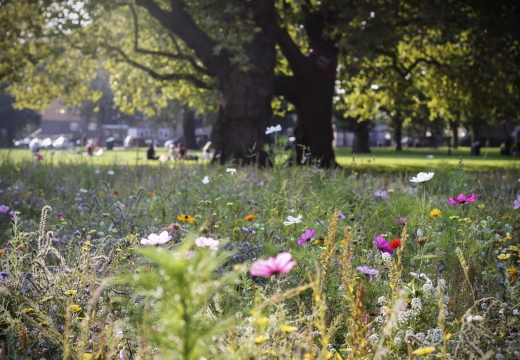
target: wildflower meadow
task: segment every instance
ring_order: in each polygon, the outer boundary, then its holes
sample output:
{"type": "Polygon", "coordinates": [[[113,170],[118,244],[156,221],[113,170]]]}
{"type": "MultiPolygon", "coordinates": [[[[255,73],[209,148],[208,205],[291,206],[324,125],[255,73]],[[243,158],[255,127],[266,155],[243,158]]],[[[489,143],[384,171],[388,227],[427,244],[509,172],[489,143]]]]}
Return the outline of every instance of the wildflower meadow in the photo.
{"type": "Polygon", "coordinates": [[[520,357],[519,229],[520,183],[516,173],[465,171],[463,161],[456,170],[433,168],[417,173],[357,171],[355,167],[327,170],[311,166],[264,169],[255,166],[243,167],[231,163],[226,166],[178,162],[157,166],[117,163],[99,165],[79,161],[53,162],[44,153],[42,157],[15,162],[2,159],[0,172],[0,359],[493,359],[516,359],[520,357]]]}

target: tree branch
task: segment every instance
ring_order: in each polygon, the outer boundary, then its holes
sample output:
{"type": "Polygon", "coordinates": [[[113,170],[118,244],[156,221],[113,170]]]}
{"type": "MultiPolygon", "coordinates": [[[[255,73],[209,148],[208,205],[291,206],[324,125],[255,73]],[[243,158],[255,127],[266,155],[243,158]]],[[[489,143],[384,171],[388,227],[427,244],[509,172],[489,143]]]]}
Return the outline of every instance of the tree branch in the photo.
{"type": "Polygon", "coordinates": [[[440,62],[433,58],[428,59],[421,57],[416,59],[409,67],[405,67],[401,69],[398,63],[397,56],[396,54],[388,51],[382,50],[384,49],[375,48],[375,52],[388,57],[392,59],[392,65],[394,69],[400,76],[404,78],[417,66],[422,62],[440,67],[443,67],[444,65],[440,63],[440,62]]]}
{"type": "Polygon", "coordinates": [[[148,73],[151,77],[157,80],[167,81],[168,80],[186,80],[190,82],[199,88],[208,89],[214,89],[202,81],[198,79],[194,76],[189,74],[160,74],[153,70],[133,60],[122,50],[116,47],[108,45],[105,45],[106,49],[118,53],[122,57],[124,61],[133,66],[148,73]]]}
{"type": "Polygon", "coordinates": [[[140,48],[138,44],[139,34],[138,17],[133,4],[127,2],[116,4],[122,6],[128,6],[130,9],[132,14],[134,25],[134,52],[150,55],[165,56],[174,59],[181,60],[185,60],[189,62],[193,67],[197,71],[206,75],[211,75],[208,70],[203,67],[199,66],[194,58],[188,55],[183,54],[180,48],[176,42],[173,36],[171,37],[177,50],[177,54],[161,51],[156,51],[145,49],[140,48]]]}
{"type": "Polygon", "coordinates": [[[152,0],[135,0],[136,4],[146,9],[150,15],[157,19],[163,27],[167,29],[184,41],[188,47],[194,50],[195,54],[202,62],[211,74],[216,74],[219,64],[215,63],[218,57],[213,54],[213,50],[217,44],[214,40],[209,37],[194,21],[188,13],[184,9],[185,5],[183,1],[179,0],[170,0],[171,8],[170,12],[163,10],[152,0]]]}
{"type": "Polygon", "coordinates": [[[287,60],[293,72],[297,76],[303,76],[307,72],[308,68],[311,64],[307,58],[302,53],[291,37],[288,32],[285,28],[278,27],[277,32],[277,41],[280,47],[283,54],[287,60]]]}

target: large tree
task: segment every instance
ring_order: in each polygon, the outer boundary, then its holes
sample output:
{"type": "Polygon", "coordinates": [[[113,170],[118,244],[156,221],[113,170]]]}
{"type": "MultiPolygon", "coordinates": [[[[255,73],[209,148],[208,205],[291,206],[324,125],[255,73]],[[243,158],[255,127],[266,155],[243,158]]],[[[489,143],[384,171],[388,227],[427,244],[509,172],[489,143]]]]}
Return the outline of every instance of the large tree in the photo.
{"type": "Polygon", "coordinates": [[[218,161],[223,163],[235,159],[243,162],[258,161],[264,165],[268,155],[261,152],[265,138],[265,129],[272,115],[271,104],[274,88],[276,25],[274,0],[242,1],[211,1],[185,2],[181,0],[136,0],[132,2],[114,3],[98,0],[87,1],[79,5],[66,1],[40,1],[46,23],[43,29],[47,47],[31,48],[32,35],[19,33],[17,39],[27,45],[19,50],[40,55],[45,50],[48,54],[34,64],[24,62],[22,81],[12,88],[19,101],[44,106],[53,98],[60,97],[67,102],[85,98],[85,84],[91,79],[90,71],[101,63],[109,68],[117,104],[125,111],[145,110],[153,100],[165,105],[172,98],[188,103],[191,97],[208,98],[218,96],[216,153],[220,154],[218,161]],[[50,78],[57,86],[51,90],[41,88],[50,78]],[[144,76],[150,77],[142,83],[144,76]],[[260,156],[250,156],[252,152],[260,156]]]}

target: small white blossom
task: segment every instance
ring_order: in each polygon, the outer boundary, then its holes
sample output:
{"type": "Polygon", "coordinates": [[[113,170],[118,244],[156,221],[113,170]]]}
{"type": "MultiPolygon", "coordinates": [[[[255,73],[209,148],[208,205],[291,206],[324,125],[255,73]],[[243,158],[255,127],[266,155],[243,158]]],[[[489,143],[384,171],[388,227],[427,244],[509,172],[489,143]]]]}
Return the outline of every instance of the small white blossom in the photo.
{"type": "Polygon", "coordinates": [[[302,219],[302,215],[300,214],[299,213],[298,217],[289,216],[286,218],[289,220],[282,223],[287,226],[290,225],[300,223],[302,219]]]}
{"type": "Polygon", "coordinates": [[[434,174],[433,172],[426,173],[422,172],[419,172],[416,177],[412,177],[409,181],[417,183],[420,182],[424,182],[429,180],[433,178],[434,174]]]}
{"type": "Polygon", "coordinates": [[[466,317],[466,321],[469,323],[482,321],[483,319],[483,317],[479,315],[475,315],[475,316],[470,315],[466,317]]]}
{"type": "Polygon", "coordinates": [[[107,173],[109,175],[113,175],[116,173],[112,170],[108,170],[107,173]]]}
{"type": "Polygon", "coordinates": [[[202,183],[204,184],[208,184],[210,182],[210,178],[207,176],[206,176],[202,179],[202,183]]]}
{"type": "Polygon", "coordinates": [[[422,303],[420,298],[414,298],[413,300],[412,298],[411,305],[412,309],[420,311],[422,308],[422,303]]]}
{"type": "Polygon", "coordinates": [[[226,171],[227,172],[232,174],[233,175],[235,174],[237,170],[234,168],[227,168],[226,171]]]}
{"type": "Polygon", "coordinates": [[[267,135],[272,133],[281,131],[282,129],[280,124],[279,124],[276,126],[267,127],[265,134],[267,135]]]}

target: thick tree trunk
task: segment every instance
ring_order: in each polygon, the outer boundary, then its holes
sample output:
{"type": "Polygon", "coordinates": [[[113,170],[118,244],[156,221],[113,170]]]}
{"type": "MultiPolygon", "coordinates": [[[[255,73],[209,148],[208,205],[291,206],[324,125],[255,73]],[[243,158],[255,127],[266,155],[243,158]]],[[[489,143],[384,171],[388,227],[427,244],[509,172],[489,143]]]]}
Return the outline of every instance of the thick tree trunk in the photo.
{"type": "Polygon", "coordinates": [[[394,124],[394,128],[396,144],[396,151],[402,151],[402,120],[399,118],[395,118],[393,122],[394,124]]]}
{"type": "Polygon", "coordinates": [[[184,146],[188,149],[194,150],[198,148],[195,135],[196,124],[195,121],[195,111],[186,106],[183,110],[183,138],[184,146]]]}
{"type": "Polygon", "coordinates": [[[336,166],[335,157],[332,145],[333,140],[332,121],[332,99],[334,88],[334,80],[316,72],[315,76],[310,76],[304,79],[298,78],[296,82],[296,88],[292,90],[297,94],[292,103],[296,106],[297,120],[294,131],[296,147],[297,160],[297,164],[311,163],[306,160],[311,160],[326,168],[336,166]],[[310,152],[311,158],[307,157],[310,152]],[[306,156],[305,160],[302,156],[306,156]]]}
{"type": "Polygon", "coordinates": [[[254,36],[253,40],[244,46],[252,68],[247,71],[240,70],[238,65],[227,64],[218,69],[217,77],[221,94],[221,99],[215,126],[217,135],[214,162],[218,161],[222,164],[232,161],[237,161],[244,164],[257,163],[262,166],[269,165],[268,154],[263,150],[263,146],[267,139],[265,131],[272,116],[271,102],[274,92],[274,68],[275,64],[276,20],[273,0],[260,0],[250,3],[254,10],[254,21],[262,30],[254,36]]]}
{"type": "Polygon", "coordinates": [[[352,152],[356,154],[371,153],[369,145],[369,121],[361,121],[356,124],[355,133],[355,137],[352,152]]]}

